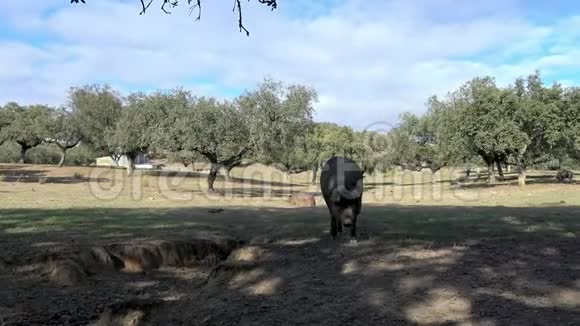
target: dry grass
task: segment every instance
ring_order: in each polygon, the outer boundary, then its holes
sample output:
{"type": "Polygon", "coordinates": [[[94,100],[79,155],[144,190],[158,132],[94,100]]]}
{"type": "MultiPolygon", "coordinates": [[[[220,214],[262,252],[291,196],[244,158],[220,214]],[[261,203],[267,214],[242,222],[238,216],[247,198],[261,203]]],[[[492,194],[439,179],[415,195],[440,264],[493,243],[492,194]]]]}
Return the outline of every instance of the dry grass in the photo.
{"type": "MultiPolygon", "coordinates": [[[[287,195],[300,192],[314,193],[318,205],[322,205],[318,185],[310,185],[310,173],[287,175],[275,169],[258,165],[232,170],[233,182],[227,182],[220,176],[216,182],[215,187],[221,196],[208,196],[206,178],[204,173],[180,173],[168,171],[156,172],[138,171],[130,179],[122,169],[69,167],[57,168],[51,166],[29,165],[13,166],[0,164],[0,177],[5,178],[0,184],[0,207],[11,208],[118,207],[171,207],[196,206],[251,206],[290,207],[287,195]],[[35,182],[22,182],[28,179],[35,182]]],[[[580,205],[580,198],[574,194],[580,189],[579,185],[559,184],[552,181],[554,172],[536,171],[530,173],[530,183],[524,190],[515,185],[515,174],[510,176],[511,180],[489,188],[483,180],[457,183],[461,171],[447,169],[433,175],[429,172],[401,172],[366,176],[363,203],[376,204],[478,206],[534,206],[539,204],[580,205]]]]}

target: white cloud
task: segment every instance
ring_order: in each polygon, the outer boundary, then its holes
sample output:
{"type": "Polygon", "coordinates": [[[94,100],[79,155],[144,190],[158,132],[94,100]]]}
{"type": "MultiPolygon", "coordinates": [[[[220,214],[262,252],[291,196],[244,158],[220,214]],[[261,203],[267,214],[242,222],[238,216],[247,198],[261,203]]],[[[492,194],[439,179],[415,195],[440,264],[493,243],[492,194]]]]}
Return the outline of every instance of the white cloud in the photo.
{"type": "Polygon", "coordinates": [[[572,27],[580,25],[580,19],[572,17],[562,22],[544,26],[526,20],[515,1],[501,2],[497,0],[476,5],[449,0],[431,1],[426,0],[375,2],[358,0],[334,1],[342,5],[329,11],[300,0],[287,9],[282,2],[279,9],[272,12],[254,1],[245,6],[244,19],[251,34],[250,38],[238,32],[236,16],[227,5],[208,0],[197,23],[184,7],[167,16],[155,7],[141,17],[136,2],[91,1],[84,5],[72,5],[56,9],[39,0],[0,3],[0,9],[16,29],[30,34],[49,35],[53,41],[39,48],[25,43],[5,42],[0,45],[0,56],[10,56],[11,62],[0,62],[0,101],[43,102],[54,104],[63,101],[66,89],[72,85],[96,81],[133,88],[170,88],[183,85],[203,94],[221,96],[220,87],[239,89],[253,88],[266,74],[285,81],[305,83],[314,86],[319,92],[320,101],[317,105],[317,119],[347,124],[359,128],[377,121],[394,121],[403,110],[422,112],[428,96],[434,93],[442,95],[475,75],[491,74],[504,84],[539,67],[553,74],[567,67],[575,67],[580,48],[575,45],[579,37],[572,27]],[[306,18],[301,18],[297,11],[300,5],[306,6],[306,18]]]}

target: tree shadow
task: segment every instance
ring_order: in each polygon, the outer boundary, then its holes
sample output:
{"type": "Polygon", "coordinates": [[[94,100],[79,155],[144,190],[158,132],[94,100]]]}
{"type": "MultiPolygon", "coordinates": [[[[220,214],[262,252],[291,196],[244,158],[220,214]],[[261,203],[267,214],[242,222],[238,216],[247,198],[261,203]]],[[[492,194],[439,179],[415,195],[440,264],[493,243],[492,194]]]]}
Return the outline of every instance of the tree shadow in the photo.
{"type": "Polygon", "coordinates": [[[28,169],[23,169],[24,166],[15,166],[11,165],[9,166],[0,166],[0,180],[4,182],[29,183],[64,184],[70,184],[90,182],[107,182],[111,180],[104,178],[87,177],[79,175],[65,176],[47,176],[48,170],[28,169]]]}
{"type": "MultiPolygon", "coordinates": [[[[276,181],[259,180],[254,178],[230,177],[229,180],[222,174],[218,173],[216,177],[216,181],[236,183],[238,184],[257,185],[261,186],[280,187],[290,187],[303,186],[303,184],[291,183],[276,181]]],[[[142,175],[161,177],[180,177],[185,178],[208,179],[208,173],[201,172],[185,171],[159,170],[139,170],[142,175]]]]}
{"type": "Polygon", "coordinates": [[[282,182],[274,181],[261,180],[250,178],[231,177],[230,180],[231,182],[255,185],[263,186],[278,187],[290,187],[303,186],[303,184],[291,183],[282,182]]]}
{"type": "Polygon", "coordinates": [[[491,189],[497,187],[511,185],[505,183],[497,182],[493,184],[490,184],[486,182],[463,182],[459,183],[452,183],[451,188],[452,189],[491,189]]]}
{"type": "Polygon", "coordinates": [[[364,186],[374,187],[389,186],[395,185],[395,183],[391,182],[369,182],[365,181],[364,184],[364,186]]]}
{"type": "MultiPolygon", "coordinates": [[[[526,183],[531,184],[539,184],[554,183],[558,183],[558,182],[555,177],[556,175],[555,173],[553,174],[531,175],[526,176],[526,183]]],[[[504,181],[507,182],[515,182],[518,180],[518,176],[519,175],[515,174],[513,175],[509,175],[504,177],[504,181]]]]}
{"type": "Polygon", "coordinates": [[[14,176],[10,177],[4,177],[4,182],[32,183],[51,184],[71,184],[93,182],[108,182],[111,180],[107,178],[98,178],[82,176],[58,176],[60,177],[52,176],[49,177],[45,176],[28,176],[24,177],[20,176],[14,176]]]}
{"type": "MultiPolygon", "coordinates": [[[[467,189],[492,188],[500,186],[510,186],[518,184],[518,179],[517,174],[514,176],[504,176],[503,180],[499,179],[493,184],[489,184],[487,181],[487,178],[471,179],[467,182],[461,182],[455,181],[451,185],[467,189]]],[[[574,182],[560,182],[555,179],[555,175],[530,175],[526,177],[526,185],[543,184],[553,184],[557,185],[562,184],[577,184],[574,182]]]]}
{"type": "MultiPolygon", "coordinates": [[[[347,239],[333,241],[328,236],[329,218],[326,208],[225,207],[223,212],[212,214],[202,207],[143,209],[101,208],[44,210],[40,209],[0,209],[0,255],[28,255],[39,250],[39,243],[69,243],[72,239],[77,246],[120,241],[114,234],[125,233],[140,241],[172,237],[186,239],[198,232],[230,235],[246,241],[247,245],[209,278],[194,273],[186,277],[178,271],[157,271],[150,275],[124,275],[86,287],[58,289],[44,283],[34,282],[17,290],[5,286],[16,306],[27,303],[26,294],[43,292],[43,297],[87,310],[87,315],[94,316],[97,310],[91,303],[139,297],[172,299],[152,316],[154,324],[226,324],[415,325],[504,324],[539,325],[574,324],[580,311],[580,286],[577,279],[580,257],[577,253],[580,243],[580,206],[539,207],[489,207],[365,205],[359,223],[360,241],[358,246],[347,245],[347,239]],[[74,303],[59,291],[65,291],[70,299],[92,290],[87,299],[74,303]]],[[[55,304],[46,309],[33,310],[44,323],[55,313],[67,313],[55,304]]],[[[0,307],[7,300],[0,298],[0,307]]]]}
{"type": "Polygon", "coordinates": [[[275,198],[286,198],[293,194],[299,193],[301,191],[294,190],[276,189],[272,189],[268,190],[261,187],[225,187],[227,188],[217,189],[218,193],[223,196],[233,196],[245,198],[262,198],[266,197],[275,198]]]}
{"type": "Polygon", "coordinates": [[[16,167],[10,166],[9,168],[4,166],[0,166],[0,176],[9,177],[9,178],[16,177],[38,177],[43,176],[49,171],[47,170],[40,170],[32,169],[34,170],[24,169],[19,168],[21,167],[16,167]]]}

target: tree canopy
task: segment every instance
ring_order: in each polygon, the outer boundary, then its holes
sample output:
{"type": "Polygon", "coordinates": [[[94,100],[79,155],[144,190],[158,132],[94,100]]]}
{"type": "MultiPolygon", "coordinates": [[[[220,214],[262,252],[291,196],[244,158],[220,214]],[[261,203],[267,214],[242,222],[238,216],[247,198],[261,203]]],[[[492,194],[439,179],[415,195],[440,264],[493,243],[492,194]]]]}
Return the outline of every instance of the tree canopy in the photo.
{"type": "Polygon", "coordinates": [[[227,179],[232,168],[253,162],[271,165],[290,173],[312,171],[312,182],[316,183],[317,171],[333,155],[346,155],[358,162],[365,172],[383,171],[395,165],[414,172],[428,168],[433,174],[446,166],[463,166],[468,174],[473,166],[487,165],[488,181],[492,184],[496,179],[496,169],[501,179],[505,166],[516,166],[520,185],[526,185],[526,172],[532,167],[556,160],[561,169],[565,160],[580,160],[580,87],[564,87],[557,83],[545,86],[538,70],[528,76],[515,79],[512,84],[500,88],[492,76],[479,76],[467,81],[441,98],[432,95],[425,103],[426,110],[422,115],[408,112],[401,115],[397,125],[386,133],[360,131],[334,123],[313,121],[314,104],[317,100],[317,91],[305,85],[284,83],[267,77],[255,89],[246,91],[233,100],[219,100],[213,97],[199,96],[180,88],[167,91],[157,91],[147,94],[138,92],[123,96],[109,86],[92,84],[70,88],[67,102],[60,108],[38,105],[21,106],[13,101],[0,107],[0,142],[8,140],[20,145],[20,161],[25,162],[27,151],[44,142],[54,144],[62,154],[59,166],[63,164],[67,150],[81,143],[97,155],[107,155],[117,160],[124,154],[129,160],[128,171],[130,175],[136,155],[164,153],[180,159],[186,165],[201,161],[209,163],[208,190],[213,193],[218,170],[222,168],[227,179]]]}
{"type": "Polygon", "coordinates": [[[526,78],[517,78],[512,85],[502,88],[498,87],[492,77],[477,77],[467,82],[455,91],[451,92],[445,102],[439,105],[438,114],[443,118],[438,125],[443,142],[443,153],[453,158],[468,161],[473,159],[473,155],[479,155],[488,167],[490,184],[495,181],[494,164],[502,175],[501,164],[511,164],[517,166],[519,185],[526,185],[526,169],[533,165],[543,163],[568,153],[572,153],[578,139],[578,125],[580,121],[577,92],[575,89],[564,90],[560,84],[555,83],[550,87],[544,86],[539,71],[535,71],[526,78]]]}
{"type": "Polygon", "coordinates": [[[222,167],[229,168],[240,163],[246,154],[252,150],[252,142],[250,138],[250,131],[242,111],[233,103],[225,101],[221,102],[211,98],[199,98],[193,102],[190,112],[187,117],[187,127],[190,133],[190,137],[188,137],[188,142],[185,147],[203,156],[210,164],[210,172],[208,178],[208,191],[214,192],[214,183],[218,170],[222,167]]]}
{"type": "Polygon", "coordinates": [[[286,85],[267,76],[255,91],[247,91],[236,99],[236,103],[243,112],[248,127],[254,159],[258,162],[269,164],[279,163],[286,164],[290,159],[291,151],[303,141],[307,131],[311,128],[313,121],[313,104],[318,100],[316,91],[308,86],[294,84],[286,85]]]}
{"type": "Polygon", "coordinates": [[[98,155],[107,155],[112,157],[116,163],[119,158],[118,149],[107,141],[107,137],[115,131],[117,121],[120,118],[123,106],[123,100],[122,96],[108,85],[100,85],[90,84],[79,87],[74,87],[70,88],[68,96],[68,106],[75,115],[75,120],[78,124],[84,141],[92,146],[98,155]]]}
{"type": "Polygon", "coordinates": [[[76,112],[69,111],[64,108],[57,109],[51,110],[47,127],[46,141],[55,145],[61,150],[61,158],[58,164],[60,168],[64,163],[67,150],[75,147],[82,141],[82,130],[79,124],[76,112]]]}
{"type": "Polygon", "coordinates": [[[47,136],[50,111],[51,110],[48,106],[42,105],[20,106],[14,102],[9,102],[4,108],[6,115],[10,117],[10,122],[2,131],[5,138],[15,142],[20,146],[20,163],[26,163],[26,152],[30,149],[39,145],[44,141],[47,136]]]}
{"type": "Polygon", "coordinates": [[[127,98],[127,104],[123,107],[119,116],[113,128],[109,129],[105,136],[107,147],[115,155],[126,155],[128,162],[127,169],[130,176],[134,167],[135,158],[140,154],[146,153],[158,140],[162,131],[163,111],[158,110],[157,99],[153,96],[148,96],[140,92],[131,94],[127,98]]]}

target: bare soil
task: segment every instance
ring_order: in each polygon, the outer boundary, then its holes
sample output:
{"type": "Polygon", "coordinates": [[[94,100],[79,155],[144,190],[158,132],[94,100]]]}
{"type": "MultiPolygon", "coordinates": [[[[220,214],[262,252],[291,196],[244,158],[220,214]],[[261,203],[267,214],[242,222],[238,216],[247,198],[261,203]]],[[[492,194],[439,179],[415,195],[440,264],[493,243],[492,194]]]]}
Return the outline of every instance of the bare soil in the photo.
{"type": "MultiPolygon", "coordinates": [[[[351,245],[348,236],[334,242],[328,235],[329,218],[325,207],[291,207],[286,193],[264,200],[267,204],[254,202],[239,206],[246,198],[219,201],[219,206],[199,196],[187,200],[149,199],[154,190],[147,189],[139,200],[129,199],[125,193],[113,201],[99,200],[89,194],[87,183],[105,182],[91,180],[88,171],[78,167],[54,171],[46,167],[27,167],[49,177],[47,182],[0,181],[0,316],[1,325],[387,325],[580,325],[580,209],[577,185],[532,184],[527,190],[518,192],[506,185],[480,189],[481,208],[452,201],[435,205],[432,198],[409,199],[414,205],[365,204],[359,226],[361,237],[358,245],[351,245]],[[71,177],[72,173],[83,174],[87,178],[71,177]]],[[[252,184],[250,194],[269,186],[252,184]]],[[[384,191],[377,180],[370,191],[384,191]]],[[[303,183],[297,190],[304,192],[310,188],[303,183]]],[[[180,186],[171,191],[179,193],[186,187],[180,186]]],[[[451,198],[446,188],[443,198],[451,198]]],[[[9,172],[10,178],[21,174],[9,172]]],[[[286,187],[278,184],[273,190],[286,187]]]]}
{"type": "Polygon", "coordinates": [[[230,240],[218,242],[202,240],[132,244],[114,244],[78,250],[74,245],[60,253],[43,253],[31,258],[4,262],[0,279],[0,312],[2,325],[187,325],[439,325],[447,324],[476,325],[572,325],[578,323],[580,300],[580,242],[576,238],[551,240],[531,237],[526,239],[509,238],[465,243],[428,243],[420,241],[384,241],[362,240],[357,246],[330,240],[310,239],[270,241],[260,244],[243,244],[230,240]]]}

